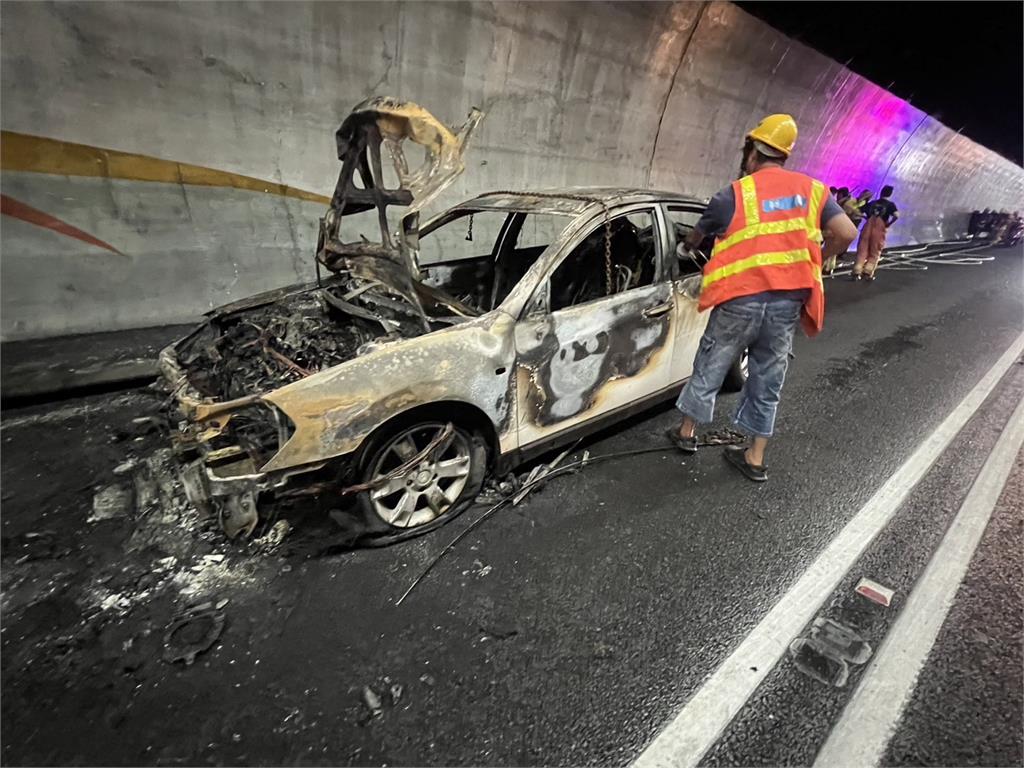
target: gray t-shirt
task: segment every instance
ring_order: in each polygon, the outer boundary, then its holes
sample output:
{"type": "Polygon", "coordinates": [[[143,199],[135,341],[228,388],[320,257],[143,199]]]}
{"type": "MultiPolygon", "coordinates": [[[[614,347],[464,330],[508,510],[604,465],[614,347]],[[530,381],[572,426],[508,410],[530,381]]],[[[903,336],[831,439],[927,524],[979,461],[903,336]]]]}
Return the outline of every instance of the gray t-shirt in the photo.
{"type": "MultiPolygon", "coordinates": [[[[704,235],[719,236],[726,230],[735,213],[735,197],[731,183],[712,197],[704,213],[696,226],[704,235]]],[[[836,215],[845,213],[835,200],[832,194],[828,193],[824,202],[821,213],[820,226],[836,215]]]]}

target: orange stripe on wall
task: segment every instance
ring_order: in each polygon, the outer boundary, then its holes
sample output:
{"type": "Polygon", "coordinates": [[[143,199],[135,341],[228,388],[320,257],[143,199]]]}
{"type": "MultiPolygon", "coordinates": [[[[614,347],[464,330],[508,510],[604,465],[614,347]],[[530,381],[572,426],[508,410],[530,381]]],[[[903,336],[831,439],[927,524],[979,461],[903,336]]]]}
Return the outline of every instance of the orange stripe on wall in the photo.
{"type": "Polygon", "coordinates": [[[0,195],[0,213],[81,241],[104,249],[119,255],[125,255],[109,244],[68,223],[10,197],[6,195],[0,195]]]}
{"type": "Polygon", "coordinates": [[[328,205],[330,197],[281,184],[229,172],[137,154],[124,152],[4,130],[0,134],[0,168],[4,171],[18,171],[71,176],[99,177],[140,181],[232,188],[293,198],[328,205]]]}

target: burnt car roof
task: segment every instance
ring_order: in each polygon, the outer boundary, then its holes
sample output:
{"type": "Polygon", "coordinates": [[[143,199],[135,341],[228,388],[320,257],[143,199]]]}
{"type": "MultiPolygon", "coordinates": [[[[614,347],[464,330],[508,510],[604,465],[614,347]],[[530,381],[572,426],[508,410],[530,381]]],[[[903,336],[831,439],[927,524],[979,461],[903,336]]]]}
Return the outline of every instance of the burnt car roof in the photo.
{"type": "Polygon", "coordinates": [[[486,192],[455,207],[476,207],[506,210],[525,210],[538,212],[573,215],[581,213],[592,205],[603,203],[607,206],[646,202],[655,203],[661,202],[705,205],[707,201],[675,192],[634,188],[604,187],[567,187],[537,190],[486,192]]]}

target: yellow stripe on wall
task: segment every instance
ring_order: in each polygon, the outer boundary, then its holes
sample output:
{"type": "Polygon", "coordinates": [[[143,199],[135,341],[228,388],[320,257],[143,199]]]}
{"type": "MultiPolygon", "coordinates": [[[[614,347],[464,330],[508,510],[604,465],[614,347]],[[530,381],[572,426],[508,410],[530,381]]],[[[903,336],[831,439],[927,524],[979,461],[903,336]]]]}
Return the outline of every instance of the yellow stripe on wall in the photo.
{"type": "Polygon", "coordinates": [[[71,176],[100,177],[128,180],[229,188],[276,195],[325,204],[330,204],[330,197],[278,183],[224,171],[137,154],[124,152],[3,130],[0,134],[0,169],[5,170],[71,176]]]}

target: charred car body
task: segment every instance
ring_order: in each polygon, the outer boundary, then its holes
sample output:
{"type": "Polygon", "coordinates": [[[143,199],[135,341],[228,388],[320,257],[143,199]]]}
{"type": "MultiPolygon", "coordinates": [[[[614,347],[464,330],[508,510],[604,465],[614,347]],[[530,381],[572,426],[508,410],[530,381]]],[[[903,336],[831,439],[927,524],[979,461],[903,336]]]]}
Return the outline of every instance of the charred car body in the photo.
{"type": "Polygon", "coordinates": [[[343,490],[356,496],[359,521],[370,537],[390,542],[440,525],[477,494],[487,471],[504,472],[524,459],[668,396],[687,378],[706,321],[691,294],[700,267],[676,259],[676,244],[703,211],[703,202],[670,193],[623,189],[581,189],[486,193],[452,208],[419,227],[419,210],[461,171],[461,153],[481,114],[474,111],[460,131],[449,130],[418,106],[377,98],[359,106],[337,132],[343,167],[330,209],[321,222],[317,281],[256,296],[215,310],[191,334],[162,352],[160,365],[184,416],[177,439],[190,499],[218,516],[229,536],[253,531],[262,502],[284,495],[343,490]],[[342,242],[339,231],[344,218],[375,211],[381,241],[342,242]],[[400,147],[404,138],[426,146],[427,163],[410,174],[400,147]],[[396,189],[382,188],[381,147],[390,150],[400,184],[396,189]],[[386,208],[405,206],[399,233],[391,235],[386,208]]]}

